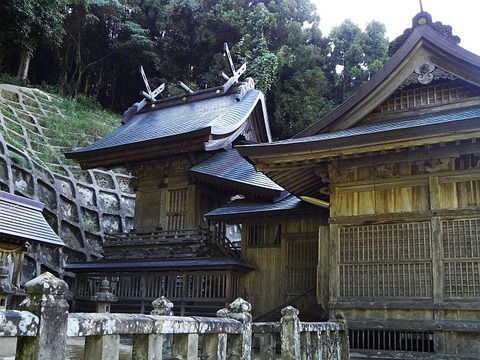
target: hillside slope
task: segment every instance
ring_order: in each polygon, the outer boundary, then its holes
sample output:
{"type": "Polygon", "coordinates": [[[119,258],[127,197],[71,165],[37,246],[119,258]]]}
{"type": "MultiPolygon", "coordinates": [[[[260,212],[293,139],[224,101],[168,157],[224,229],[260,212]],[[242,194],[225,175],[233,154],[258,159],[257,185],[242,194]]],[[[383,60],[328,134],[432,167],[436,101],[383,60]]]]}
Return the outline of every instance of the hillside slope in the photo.
{"type": "Polygon", "coordinates": [[[33,244],[26,255],[24,281],[34,276],[36,272],[48,270],[63,276],[62,263],[67,262],[89,260],[100,257],[104,233],[128,231],[133,225],[133,213],[135,196],[130,186],[130,178],[127,173],[97,170],[84,171],[74,164],[68,164],[63,155],[63,151],[88,143],[105,134],[115,126],[116,117],[99,110],[87,111],[76,109],[72,102],[36,89],[0,84],[0,190],[23,196],[40,201],[45,204],[44,214],[48,222],[67,246],[61,250],[42,248],[33,244]]]}

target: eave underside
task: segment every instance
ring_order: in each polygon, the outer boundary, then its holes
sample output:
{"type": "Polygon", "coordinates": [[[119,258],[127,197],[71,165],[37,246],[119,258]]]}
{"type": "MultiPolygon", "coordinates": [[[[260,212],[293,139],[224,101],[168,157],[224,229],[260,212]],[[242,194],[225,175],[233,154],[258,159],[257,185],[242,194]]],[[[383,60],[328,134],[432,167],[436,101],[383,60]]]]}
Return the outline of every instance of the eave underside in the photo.
{"type": "Polygon", "coordinates": [[[101,167],[110,168],[124,166],[128,164],[154,160],[178,154],[191,152],[204,151],[206,141],[208,141],[208,137],[204,136],[201,136],[188,139],[179,139],[175,141],[163,141],[147,142],[139,144],[134,144],[121,148],[113,148],[105,150],[99,150],[82,153],[71,154],[67,154],[68,157],[80,163],[81,169],[89,169],[101,167]]]}
{"type": "Polygon", "coordinates": [[[312,153],[302,159],[290,160],[286,158],[279,157],[276,162],[265,162],[260,158],[256,158],[257,163],[256,168],[291,193],[297,196],[309,196],[324,199],[329,199],[329,172],[339,169],[355,168],[365,166],[378,166],[396,163],[412,162],[438,158],[457,157],[464,154],[476,153],[480,152],[480,135],[468,139],[445,141],[440,140],[435,144],[412,145],[401,148],[385,148],[364,152],[353,152],[342,155],[327,152],[312,153]]]}

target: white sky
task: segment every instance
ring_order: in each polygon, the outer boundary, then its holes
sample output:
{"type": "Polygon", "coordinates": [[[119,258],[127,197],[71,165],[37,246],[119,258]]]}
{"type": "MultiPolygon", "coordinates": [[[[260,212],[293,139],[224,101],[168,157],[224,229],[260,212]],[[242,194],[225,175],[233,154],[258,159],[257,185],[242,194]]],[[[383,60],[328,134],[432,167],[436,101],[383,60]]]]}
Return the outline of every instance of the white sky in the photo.
{"type": "MultiPolygon", "coordinates": [[[[350,19],[364,30],[367,23],[373,20],[378,20],[386,26],[387,36],[390,41],[402,34],[404,30],[412,26],[412,19],[420,10],[420,0],[311,0],[317,7],[317,12],[320,17],[320,27],[325,37],[329,34],[332,27],[340,25],[344,19],[350,19]]],[[[480,56],[480,0],[422,0],[423,10],[429,13],[432,17],[433,22],[439,21],[452,27],[453,33],[461,38],[460,46],[480,56]]]]}

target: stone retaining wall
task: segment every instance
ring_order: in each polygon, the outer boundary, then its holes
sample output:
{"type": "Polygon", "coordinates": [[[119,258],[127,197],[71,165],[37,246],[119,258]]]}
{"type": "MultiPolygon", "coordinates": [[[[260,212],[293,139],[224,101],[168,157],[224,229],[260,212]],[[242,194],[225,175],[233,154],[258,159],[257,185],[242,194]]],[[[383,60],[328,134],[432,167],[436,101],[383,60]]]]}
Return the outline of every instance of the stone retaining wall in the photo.
{"type": "Polygon", "coordinates": [[[128,174],[110,171],[94,170],[83,171],[77,166],[60,165],[61,159],[54,163],[43,163],[37,156],[40,147],[50,147],[53,153],[62,154],[51,143],[40,123],[39,118],[55,113],[61,115],[61,111],[54,105],[55,97],[39,90],[4,84],[0,84],[0,190],[31,198],[45,204],[44,215],[53,229],[67,246],[61,251],[42,246],[32,245],[26,254],[23,281],[27,281],[36,276],[42,271],[49,270],[63,276],[62,266],[64,262],[88,260],[101,257],[103,234],[127,231],[133,227],[133,218],[135,198],[134,192],[130,185],[130,178],[128,174]]]}

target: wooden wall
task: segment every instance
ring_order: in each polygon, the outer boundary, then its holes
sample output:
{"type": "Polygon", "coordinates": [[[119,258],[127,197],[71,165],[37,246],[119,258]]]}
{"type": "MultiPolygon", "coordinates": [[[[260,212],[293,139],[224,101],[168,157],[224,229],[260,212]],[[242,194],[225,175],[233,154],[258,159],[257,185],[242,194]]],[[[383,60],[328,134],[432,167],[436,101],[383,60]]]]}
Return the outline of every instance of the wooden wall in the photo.
{"type": "MultiPolygon", "coordinates": [[[[298,216],[287,218],[278,218],[277,223],[281,224],[281,240],[279,245],[262,247],[251,247],[246,241],[249,224],[257,224],[272,223],[272,219],[257,219],[242,224],[242,260],[255,267],[255,270],[241,278],[239,291],[252,303],[252,311],[254,317],[265,313],[283,304],[288,299],[301,293],[310,284],[315,287],[318,232],[319,225],[326,223],[326,218],[319,215],[311,216],[298,216]]],[[[303,298],[296,306],[307,308],[316,305],[317,301],[314,293],[303,298]]]]}
{"type": "MultiPolygon", "coordinates": [[[[366,329],[370,327],[394,332],[408,331],[425,332],[424,339],[430,336],[434,339],[431,345],[438,354],[455,354],[459,351],[467,355],[480,353],[480,341],[466,341],[479,331],[471,320],[480,320],[480,227],[480,154],[455,155],[459,150],[452,144],[451,157],[431,158],[409,162],[374,165],[375,158],[369,166],[342,168],[334,166],[336,172],[331,173],[331,213],[329,231],[329,257],[320,255],[319,263],[328,262],[328,279],[322,279],[327,273],[319,271],[319,288],[329,292],[328,300],[331,316],[340,311],[347,317],[351,329],[366,329]],[[469,344],[459,349],[458,343],[469,344]],[[449,333],[438,330],[450,329],[449,333]]],[[[327,302],[327,297],[319,295],[320,301],[327,302]]],[[[320,232],[327,235],[326,228],[320,232]]]]}

